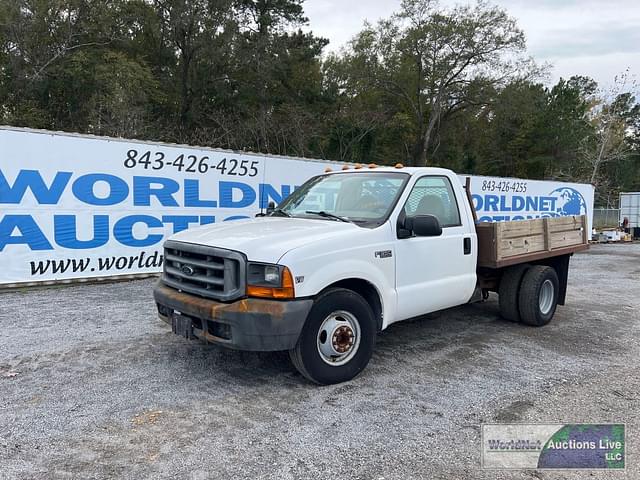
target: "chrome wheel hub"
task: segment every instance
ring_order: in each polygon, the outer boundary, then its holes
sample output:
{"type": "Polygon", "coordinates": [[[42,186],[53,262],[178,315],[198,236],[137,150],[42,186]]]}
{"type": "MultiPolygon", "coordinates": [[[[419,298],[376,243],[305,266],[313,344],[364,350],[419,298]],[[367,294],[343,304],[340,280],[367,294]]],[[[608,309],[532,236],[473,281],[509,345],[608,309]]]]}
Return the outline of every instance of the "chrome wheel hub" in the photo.
{"type": "Polygon", "coordinates": [[[343,311],[335,311],[330,314],[322,323],[319,329],[317,337],[317,345],[320,356],[324,362],[332,366],[338,366],[343,365],[353,358],[359,348],[360,340],[360,326],[355,316],[349,312],[343,311]]]}
{"type": "Polygon", "coordinates": [[[555,296],[555,291],[554,286],[551,280],[547,279],[543,283],[540,289],[539,300],[539,305],[540,311],[543,315],[547,315],[551,310],[554,302],[555,296]]]}

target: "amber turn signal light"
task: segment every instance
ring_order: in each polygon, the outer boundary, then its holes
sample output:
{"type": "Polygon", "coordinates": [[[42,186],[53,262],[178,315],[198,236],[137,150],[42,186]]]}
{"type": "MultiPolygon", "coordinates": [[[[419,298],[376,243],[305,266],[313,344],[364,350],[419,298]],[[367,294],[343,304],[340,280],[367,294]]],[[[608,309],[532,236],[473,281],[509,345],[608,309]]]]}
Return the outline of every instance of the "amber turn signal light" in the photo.
{"type": "Polygon", "coordinates": [[[293,278],[291,273],[287,267],[284,267],[282,271],[282,287],[268,287],[247,285],[247,295],[251,297],[281,299],[291,299],[295,297],[293,278]]]}

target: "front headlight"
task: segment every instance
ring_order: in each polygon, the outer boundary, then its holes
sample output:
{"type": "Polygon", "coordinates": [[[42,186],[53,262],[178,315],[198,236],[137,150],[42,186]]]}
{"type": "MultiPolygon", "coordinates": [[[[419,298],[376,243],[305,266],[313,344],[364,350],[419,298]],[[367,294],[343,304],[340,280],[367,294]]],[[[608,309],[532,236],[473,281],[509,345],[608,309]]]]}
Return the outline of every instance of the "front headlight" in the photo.
{"type": "Polygon", "coordinates": [[[281,287],[281,279],[282,275],[281,272],[284,267],[277,265],[249,262],[247,269],[247,284],[256,286],[281,287]]]}
{"type": "Polygon", "coordinates": [[[278,265],[250,262],[247,266],[247,295],[254,297],[283,299],[290,298],[294,298],[295,292],[294,293],[293,279],[291,273],[287,267],[278,265]]]}

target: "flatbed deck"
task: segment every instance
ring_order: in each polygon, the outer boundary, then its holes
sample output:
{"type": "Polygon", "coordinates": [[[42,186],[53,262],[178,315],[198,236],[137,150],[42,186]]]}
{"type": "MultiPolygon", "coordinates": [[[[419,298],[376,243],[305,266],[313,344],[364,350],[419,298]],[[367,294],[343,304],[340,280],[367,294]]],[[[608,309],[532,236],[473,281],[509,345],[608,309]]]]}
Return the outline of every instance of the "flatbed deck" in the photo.
{"type": "Polygon", "coordinates": [[[569,254],[588,249],[588,230],[586,216],[551,217],[538,219],[500,222],[484,222],[475,224],[478,238],[478,267],[500,268],[521,263],[531,262],[551,257],[569,254]]]}

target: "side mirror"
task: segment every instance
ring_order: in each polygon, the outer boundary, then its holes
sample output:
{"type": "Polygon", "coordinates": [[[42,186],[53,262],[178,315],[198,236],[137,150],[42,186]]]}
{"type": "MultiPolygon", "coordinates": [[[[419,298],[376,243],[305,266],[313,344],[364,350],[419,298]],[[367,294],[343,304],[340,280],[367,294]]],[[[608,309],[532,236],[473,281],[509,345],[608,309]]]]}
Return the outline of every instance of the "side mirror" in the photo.
{"type": "Polygon", "coordinates": [[[268,204],[266,211],[266,215],[270,215],[275,209],[275,205],[274,201],[270,201],[268,204]]]}
{"type": "Polygon", "coordinates": [[[416,236],[440,236],[442,233],[442,229],[437,218],[433,215],[418,215],[412,218],[412,222],[411,229],[416,236]]]}

